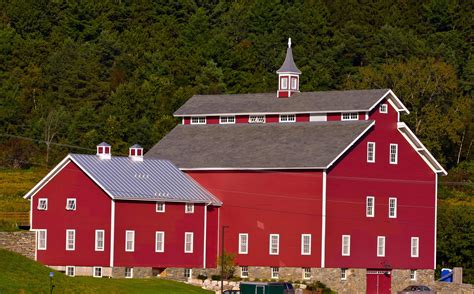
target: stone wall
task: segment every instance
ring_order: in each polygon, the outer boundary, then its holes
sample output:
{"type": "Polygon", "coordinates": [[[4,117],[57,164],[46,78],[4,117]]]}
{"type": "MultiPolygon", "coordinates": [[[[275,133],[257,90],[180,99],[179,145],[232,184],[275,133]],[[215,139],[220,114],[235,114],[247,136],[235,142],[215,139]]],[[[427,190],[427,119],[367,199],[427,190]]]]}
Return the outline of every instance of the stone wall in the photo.
{"type": "Polygon", "coordinates": [[[20,231],[18,232],[0,232],[0,248],[6,249],[23,255],[34,260],[35,256],[35,233],[28,231],[20,231]]]}
{"type": "Polygon", "coordinates": [[[461,284],[453,283],[439,282],[435,282],[434,287],[433,287],[438,294],[473,294],[474,292],[474,288],[472,284],[461,284]]]}
{"type": "MultiPolygon", "coordinates": [[[[149,267],[133,267],[133,278],[146,278],[153,277],[153,269],[149,267]]],[[[125,278],[125,267],[113,267],[112,273],[112,277],[117,278],[125,278]]]]}
{"type": "Polygon", "coordinates": [[[396,270],[392,270],[392,292],[397,293],[397,291],[400,291],[410,285],[420,284],[429,286],[433,285],[434,281],[434,270],[416,270],[416,279],[411,281],[410,276],[410,270],[400,270],[394,269],[396,270]]]}

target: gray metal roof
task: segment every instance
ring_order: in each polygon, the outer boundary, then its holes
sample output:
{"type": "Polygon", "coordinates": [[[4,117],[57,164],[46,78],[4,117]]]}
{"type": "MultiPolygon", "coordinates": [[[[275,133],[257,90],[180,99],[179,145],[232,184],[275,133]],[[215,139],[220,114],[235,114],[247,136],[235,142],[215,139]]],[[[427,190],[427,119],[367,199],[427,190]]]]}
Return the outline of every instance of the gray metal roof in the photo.
{"type": "Polygon", "coordinates": [[[150,150],[145,154],[145,158],[156,158],[172,160],[179,168],[188,169],[266,169],[309,168],[327,168],[360,136],[373,125],[373,121],[361,121],[345,122],[331,122],[279,123],[257,124],[209,125],[178,125],[150,150]]]}
{"type": "Polygon", "coordinates": [[[289,47],[287,49],[286,56],[283,65],[277,71],[277,73],[294,73],[301,74],[301,72],[297,67],[294,61],[292,52],[291,43],[289,43],[289,47]]]}
{"type": "Polygon", "coordinates": [[[127,157],[122,157],[112,156],[111,159],[100,159],[97,155],[70,154],[70,159],[79,166],[108,193],[115,199],[136,200],[150,200],[174,202],[211,203],[218,205],[222,203],[210,193],[202,187],[189,176],[182,172],[168,160],[147,159],[143,161],[134,161],[127,157]]]}
{"type": "Polygon", "coordinates": [[[317,92],[308,92],[294,93],[291,98],[277,98],[276,93],[243,94],[201,95],[196,95],[192,97],[180,108],[173,114],[177,116],[196,115],[228,114],[271,113],[299,113],[322,112],[366,111],[370,110],[389,90],[387,89],[374,89],[370,90],[325,91],[317,92]]]}

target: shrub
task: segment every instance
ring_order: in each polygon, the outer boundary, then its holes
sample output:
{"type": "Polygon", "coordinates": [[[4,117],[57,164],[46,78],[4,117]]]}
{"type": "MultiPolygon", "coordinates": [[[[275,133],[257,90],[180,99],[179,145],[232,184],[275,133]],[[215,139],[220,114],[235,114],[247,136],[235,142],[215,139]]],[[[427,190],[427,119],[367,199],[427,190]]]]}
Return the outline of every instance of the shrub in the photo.
{"type": "Polygon", "coordinates": [[[212,275],[211,278],[213,280],[219,281],[221,278],[221,276],[219,275],[212,275]]]}
{"type": "Polygon", "coordinates": [[[197,277],[197,279],[202,280],[203,281],[207,279],[207,275],[203,274],[199,274],[197,277]]]}

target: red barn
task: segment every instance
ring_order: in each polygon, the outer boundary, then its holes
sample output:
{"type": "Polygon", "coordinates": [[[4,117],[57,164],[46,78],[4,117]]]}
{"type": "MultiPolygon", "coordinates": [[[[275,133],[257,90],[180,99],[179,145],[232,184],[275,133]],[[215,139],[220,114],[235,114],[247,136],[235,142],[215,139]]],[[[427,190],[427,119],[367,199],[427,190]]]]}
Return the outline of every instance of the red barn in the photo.
{"type": "MultiPolygon", "coordinates": [[[[38,259],[44,263],[57,266],[75,265],[92,266],[91,261],[98,262],[116,276],[116,268],[156,273],[195,275],[215,265],[216,255],[220,253],[220,228],[225,227],[225,250],[236,254],[239,276],[252,279],[321,280],[337,291],[351,293],[389,293],[412,281],[432,283],[436,261],[436,217],[437,177],[447,173],[404,123],[400,121],[400,114],[409,114],[408,110],[390,89],[313,92],[300,92],[300,71],[294,63],[290,42],[284,63],[278,71],[278,89],[276,93],[192,96],[174,115],[183,121],[150,150],[143,161],[135,162],[123,157],[101,160],[99,156],[70,155],[27,196],[32,196],[33,230],[49,227],[67,243],[66,230],[78,221],[87,219],[87,228],[100,227],[116,236],[106,238],[112,245],[101,254],[86,251],[80,260],[69,257],[63,240],[57,253],[38,254],[38,259]],[[138,163],[146,166],[150,162],[167,162],[172,168],[144,172],[153,182],[172,171],[184,180],[169,176],[168,189],[176,189],[182,185],[192,185],[200,194],[175,194],[168,200],[159,195],[138,197],[139,187],[119,197],[112,192],[136,186],[143,178],[135,176],[134,182],[124,182],[122,173],[141,175],[133,171],[138,163]],[[71,193],[89,197],[89,207],[83,216],[71,220],[61,206],[48,219],[35,209],[41,193],[57,197],[63,204],[71,193]],[[156,255],[152,248],[159,239],[152,234],[161,230],[167,230],[164,244],[178,247],[165,256],[156,255]],[[192,231],[197,245],[191,255],[184,253],[185,233],[192,231]],[[137,252],[128,255],[126,237],[129,230],[136,232],[137,252]],[[183,202],[195,203],[195,213],[192,217],[181,213],[183,202]],[[151,209],[155,201],[166,202],[166,215],[160,215],[151,209]],[[83,157],[103,167],[94,173],[90,171],[91,166],[77,161],[83,157]],[[127,162],[116,169],[106,165],[115,162],[127,162]],[[65,220],[55,225],[53,219],[65,220]]],[[[93,238],[89,237],[83,241],[93,244],[93,238]]],[[[182,193],[196,190],[181,188],[182,193]]]]}

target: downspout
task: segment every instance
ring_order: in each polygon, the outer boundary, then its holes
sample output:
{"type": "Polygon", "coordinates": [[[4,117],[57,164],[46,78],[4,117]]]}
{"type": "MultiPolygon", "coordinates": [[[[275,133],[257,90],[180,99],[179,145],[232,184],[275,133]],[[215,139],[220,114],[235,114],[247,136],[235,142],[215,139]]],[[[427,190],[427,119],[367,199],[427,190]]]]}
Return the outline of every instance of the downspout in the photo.
{"type": "Polygon", "coordinates": [[[204,205],[204,228],[203,253],[203,268],[206,269],[206,265],[207,243],[207,207],[212,204],[210,202],[204,205]]]}

